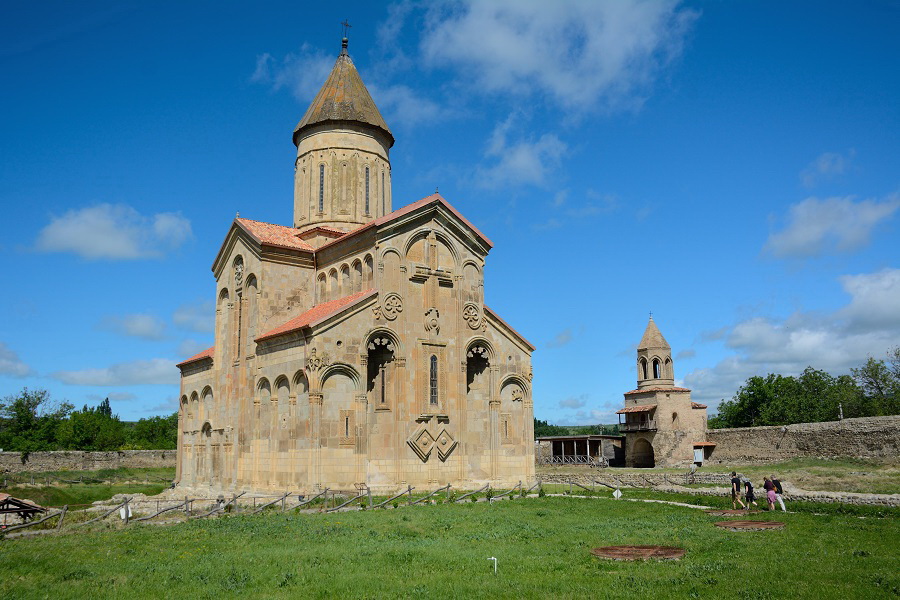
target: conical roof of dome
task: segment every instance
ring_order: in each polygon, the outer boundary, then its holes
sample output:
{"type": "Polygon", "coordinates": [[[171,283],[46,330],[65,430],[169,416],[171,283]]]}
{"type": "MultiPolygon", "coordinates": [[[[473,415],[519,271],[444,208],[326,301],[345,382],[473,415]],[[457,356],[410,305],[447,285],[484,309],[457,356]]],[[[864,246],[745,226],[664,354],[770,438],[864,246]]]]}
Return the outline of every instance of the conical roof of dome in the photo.
{"type": "Polygon", "coordinates": [[[670,346],[659,330],[651,316],[647,326],[639,344],[637,349],[656,348],[663,348],[670,349],[670,346]]]}
{"type": "Polygon", "coordinates": [[[293,135],[294,145],[298,144],[299,135],[303,129],[321,123],[330,122],[351,121],[371,126],[381,130],[388,137],[389,147],[393,145],[394,138],[363,82],[347,51],[347,41],[344,37],[341,51],[329,76],[295,129],[293,135]]]}

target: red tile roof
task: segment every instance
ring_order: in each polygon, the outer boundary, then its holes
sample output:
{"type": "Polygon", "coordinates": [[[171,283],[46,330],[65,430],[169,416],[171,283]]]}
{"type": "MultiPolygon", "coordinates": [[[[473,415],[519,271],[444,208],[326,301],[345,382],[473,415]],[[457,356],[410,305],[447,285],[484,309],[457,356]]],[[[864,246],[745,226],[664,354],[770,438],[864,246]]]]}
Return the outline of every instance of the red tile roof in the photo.
{"type": "Polygon", "coordinates": [[[306,230],[296,235],[301,238],[308,237],[315,234],[322,234],[334,237],[338,237],[346,235],[346,231],[327,226],[316,226],[306,230]]]}
{"type": "Polygon", "coordinates": [[[696,442],[692,445],[695,447],[715,447],[717,444],[713,442],[696,442]]]}
{"type": "Polygon", "coordinates": [[[636,394],[646,392],[668,391],[681,392],[690,392],[691,390],[686,388],[678,387],[651,386],[653,387],[642,388],[636,389],[625,393],[625,395],[636,394]]]}
{"type": "Polygon", "coordinates": [[[707,405],[695,402],[691,402],[691,408],[694,409],[706,409],[707,405]]]}
{"type": "Polygon", "coordinates": [[[377,293],[375,289],[370,289],[331,301],[319,304],[279,326],[255,338],[257,342],[268,339],[316,324],[352,305],[377,293]]]}
{"type": "Polygon", "coordinates": [[[529,347],[531,351],[535,351],[535,347],[525,338],[520,334],[500,317],[496,312],[491,309],[486,305],[484,305],[485,311],[511,331],[515,335],[529,347]]]}
{"type": "Polygon", "coordinates": [[[439,194],[433,194],[424,198],[412,203],[363,225],[349,232],[344,236],[336,240],[324,244],[320,249],[324,248],[330,245],[342,242],[346,239],[374,227],[382,225],[432,203],[436,204],[440,204],[451,212],[466,225],[490,247],[494,244],[469,221],[451,205],[439,194]]]}
{"type": "Polygon", "coordinates": [[[176,363],[176,367],[181,367],[190,363],[205,359],[212,359],[214,352],[214,347],[211,347],[206,350],[195,355],[177,364],[176,363]]]}
{"type": "Polygon", "coordinates": [[[310,251],[314,251],[313,247],[299,238],[298,230],[294,228],[241,218],[236,218],[235,222],[263,245],[310,251]]]}
{"type": "Polygon", "coordinates": [[[616,414],[634,413],[647,412],[651,411],[657,407],[657,405],[640,405],[636,406],[632,406],[624,408],[616,412],[616,414]]]}

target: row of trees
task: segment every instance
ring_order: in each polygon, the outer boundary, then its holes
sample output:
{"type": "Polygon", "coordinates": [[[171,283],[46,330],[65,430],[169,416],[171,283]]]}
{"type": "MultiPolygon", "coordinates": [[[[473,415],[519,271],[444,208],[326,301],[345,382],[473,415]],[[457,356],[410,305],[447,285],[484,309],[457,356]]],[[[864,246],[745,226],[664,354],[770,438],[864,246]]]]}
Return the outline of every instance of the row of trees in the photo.
{"type": "Polygon", "coordinates": [[[534,418],[534,435],[535,439],[547,436],[586,435],[619,435],[618,424],[604,425],[600,424],[596,425],[572,426],[553,425],[544,420],[534,418]]]}
{"type": "Polygon", "coordinates": [[[890,415],[900,414],[900,346],[889,351],[886,361],[870,357],[861,368],[852,368],[850,375],[833,376],[826,372],[809,367],[798,377],[773,374],[750,377],[731,400],[722,402],[718,408],[718,416],[709,419],[709,428],[721,428],[778,425],[807,422],[833,421],[843,418],[890,415]]]}
{"type": "Polygon", "coordinates": [[[95,407],[84,406],[80,411],[68,402],[54,402],[46,390],[30,390],[26,388],[16,395],[8,396],[0,401],[0,450],[27,452],[51,450],[74,450],[101,451],[131,449],[175,449],[177,441],[177,412],[165,417],[159,416],[142,419],[135,423],[122,421],[113,413],[108,398],[95,407]]]}

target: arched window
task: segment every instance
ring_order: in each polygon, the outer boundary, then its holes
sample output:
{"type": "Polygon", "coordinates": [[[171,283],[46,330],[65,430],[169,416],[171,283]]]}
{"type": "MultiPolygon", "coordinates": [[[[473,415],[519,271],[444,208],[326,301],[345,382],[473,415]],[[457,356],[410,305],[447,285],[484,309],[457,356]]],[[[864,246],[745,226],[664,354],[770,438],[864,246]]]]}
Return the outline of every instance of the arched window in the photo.
{"type": "Polygon", "coordinates": [[[368,367],[368,373],[367,390],[370,394],[370,403],[374,403],[377,409],[388,409],[387,401],[392,383],[392,373],[395,347],[391,339],[385,336],[375,336],[367,343],[368,367]]]}
{"type": "Polygon", "coordinates": [[[373,259],[371,255],[366,255],[364,259],[365,263],[365,285],[366,289],[370,289],[373,287],[374,271],[374,264],[373,259]]]}
{"type": "Polygon", "coordinates": [[[366,166],[365,171],[365,214],[368,215],[370,214],[370,170],[368,166],[366,166]]]}
{"type": "Polygon", "coordinates": [[[437,363],[438,363],[436,355],[432,355],[430,359],[429,400],[430,404],[436,406],[438,403],[438,372],[437,363]]]}
{"type": "Polygon", "coordinates": [[[641,379],[648,379],[647,362],[645,358],[641,358],[639,367],[640,371],[639,375],[641,379]]]}
{"type": "Polygon", "coordinates": [[[320,163],[319,168],[319,190],[318,207],[318,211],[320,214],[324,212],[324,185],[325,165],[320,163]]]}
{"type": "Polygon", "coordinates": [[[326,282],[326,275],[323,273],[318,276],[318,302],[320,303],[325,301],[327,293],[326,282]]]}
{"type": "Polygon", "coordinates": [[[667,357],[664,364],[664,373],[667,378],[674,378],[672,367],[672,361],[667,357]]]}
{"type": "Polygon", "coordinates": [[[356,293],[360,292],[362,288],[362,263],[358,259],[353,263],[352,270],[352,279],[353,283],[352,290],[355,294],[356,293]]]}
{"type": "Polygon", "coordinates": [[[653,369],[653,377],[656,379],[662,378],[661,377],[660,363],[658,359],[654,358],[652,363],[653,369]]]}
{"type": "Polygon", "coordinates": [[[329,300],[335,299],[339,297],[338,289],[339,287],[339,283],[337,270],[333,268],[329,273],[329,300]]]}
{"type": "Polygon", "coordinates": [[[348,265],[344,264],[341,268],[341,281],[340,296],[344,296],[349,295],[352,291],[350,271],[348,265]]]}

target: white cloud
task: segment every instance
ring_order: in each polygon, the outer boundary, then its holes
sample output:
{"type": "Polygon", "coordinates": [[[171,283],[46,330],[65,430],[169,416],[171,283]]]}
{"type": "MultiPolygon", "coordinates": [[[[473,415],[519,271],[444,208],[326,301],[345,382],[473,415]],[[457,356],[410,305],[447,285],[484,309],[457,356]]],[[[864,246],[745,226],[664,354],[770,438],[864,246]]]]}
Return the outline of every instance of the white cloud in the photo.
{"type": "Polygon", "coordinates": [[[122,335],[141,338],[148,340],[159,340],[164,338],[165,323],[157,317],[151,315],[137,314],[132,315],[114,316],[105,317],[98,326],[102,329],[115,332],[122,335]]]}
{"type": "Polygon", "coordinates": [[[200,333],[213,333],[215,326],[215,307],[213,301],[204,301],[198,303],[181,305],[173,314],[173,323],[177,326],[184,329],[200,333]]]}
{"type": "Polygon", "coordinates": [[[258,56],[255,70],[250,79],[253,82],[271,86],[274,91],[285,89],[289,90],[298,100],[307,104],[311,102],[330,73],[336,57],[314,48],[305,42],[298,53],[289,53],[279,60],[267,53],[258,56]]]}
{"type": "Polygon", "coordinates": [[[567,328],[556,335],[551,341],[547,343],[547,348],[558,348],[566,345],[571,342],[573,338],[573,334],[571,328],[567,328]]]}
{"type": "Polygon", "coordinates": [[[178,410],[178,396],[174,396],[167,398],[159,404],[145,410],[144,412],[156,414],[163,413],[167,415],[178,410]]]}
{"type": "Polygon", "coordinates": [[[585,406],[588,398],[588,394],[582,394],[577,396],[572,396],[564,399],[559,402],[559,406],[562,408],[575,409],[579,409],[585,406]]]}
{"type": "Polygon", "coordinates": [[[109,367],[55,372],[50,377],[67,384],[76,385],[107,386],[119,386],[145,384],[177,384],[179,380],[178,370],[175,366],[174,361],[160,358],[145,360],[138,360],[130,362],[116,364],[109,367]]]}
{"type": "Polygon", "coordinates": [[[546,133],[537,138],[531,137],[510,140],[510,130],[515,122],[521,120],[522,116],[514,113],[496,126],[492,133],[485,151],[485,157],[494,164],[478,170],[476,177],[478,184],[486,188],[494,189],[505,186],[514,186],[526,184],[541,186],[545,184],[548,174],[559,167],[562,157],[568,152],[568,146],[554,134],[546,133]]]}
{"type": "Polygon", "coordinates": [[[882,355],[900,341],[900,269],[886,269],[877,273],[843,276],[838,280],[851,298],[846,306],[831,313],[797,312],[784,319],[754,317],[737,323],[727,334],[726,345],[736,352],[711,368],[698,369],[685,376],[684,384],[692,389],[695,400],[715,404],[722,399],[730,399],[749,376],[771,374],[796,375],[808,366],[835,374],[848,374],[851,368],[861,366],[868,357],[882,355]]]}
{"type": "Polygon", "coordinates": [[[900,207],[900,194],[895,193],[880,201],[874,199],[855,201],[853,197],[833,197],[822,200],[812,197],[790,207],[786,226],[783,230],[770,234],[764,249],[776,257],[807,257],[829,252],[848,252],[868,244],[873,230],[877,225],[891,217],[900,207]]]}
{"type": "Polygon", "coordinates": [[[58,217],[51,217],[51,222],[41,230],[35,244],[36,250],[44,252],[70,252],[88,259],[128,260],[163,256],[164,251],[175,249],[191,237],[191,223],[179,213],[161,213],[147,217],[126,204],[100,204],[95,206],[79,209],[73,209],[58,217]]]}
{"type": "Polygon", "coordinates": [[[687,359],[694,358],[696,355],[696,351],[692,349],[686,349],[677,353],[674,360],[687,359]]]}
{"type": "Polygon", "coordinates": [[[178,345],[177,352],[181,357],[186,358],[193,356],[209,348],[211,344],[201,342],[191,339],[185,339],[178,345]]]}
{"type": "Polygon", "coordinates": [[[32,369],[19,358],[17,354],[4,343],[0,341],[0,375],[19,377],[25,377],[33,374],[32,369]]]}
{"type": "Polygon", "coordinates": [[[90,400],[97,402],[99,402],[107,398],[112,402],[123,402],[133,400],[137,398],[137,395],[127,392],[113,392],[105,395],[91,394],[86,397],[90,400]]]}
{"type": "Polygon", "coordinates": [[[422,55],[430,65],[456,69],[469,88],[476,92],[546,97],[568,110],[581,114],[596,108],[632,108],[640,105],[661,68],[680,54],[684,38],[697,13],[679,8],[676,1],[619,0],[615,2],[499,0],[488,2],[464,0],[442,2],[430,5],[421,42],[422,55]]]}
{"type": "Polygon", "coordinates": [[[459,113],[450,108],[442,105],[426,97],[422,93],[402,84],[384,86],[376,84],[366,85],[379,109],[391,128],[396,125],[411,127],[425,123],[431,123],[455,117],[459,113]]]}
{"type": "Polygon", "coordinates": [[[846,275],[838,278],[844,289],[852,298],[851,303],[838,313],[838,317],[845,320],[858,331],[870,331],[882,329],[886,327],[900,327],[900,269],[885,269],[877,273],[854,275],[846,275]]]}
{"type": "Polygon", "coordinates": [[[801,172],[800,177],[804,186],[809,187],[813,187],[822,180],[828,179],[846,173],[850,168],[852,159],[855,154],[855,150],[850,150],[846,156],[839,153],[827,152],[822,154],[813,161],[801,172]]]}

